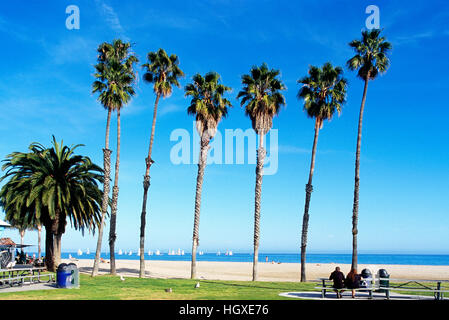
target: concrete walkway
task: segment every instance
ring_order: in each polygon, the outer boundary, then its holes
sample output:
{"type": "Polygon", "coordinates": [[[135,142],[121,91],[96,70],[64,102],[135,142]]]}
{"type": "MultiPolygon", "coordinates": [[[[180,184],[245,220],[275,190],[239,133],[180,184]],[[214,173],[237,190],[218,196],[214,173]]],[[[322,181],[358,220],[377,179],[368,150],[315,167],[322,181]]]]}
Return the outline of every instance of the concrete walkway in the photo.
{"type": "Polygon", "coordinates": [[[7,293],[20,292],[27,291],[42,290],[57,289],[57,287],[55,283],[38,283],[34,284],[26,284],[22,286],[7,287],[1,288],[0,289],[0,293],[7,293]]]}
{"type": "MultiPolygon", "coordinates": [[[[341,299],[336,298],[336,293],[332,292],[326,292],[326,298],[322,299],[320,290],[315,292],[311,291],[309,292],[291,292],[281,293],[278,295],[285,297],[302,299],[321,300],[358,300],[369,300],[369,295],[365,292],[357,292],[354,299],[351,296],[351,292],[344,292],[341,299]]],[[[390,300],[434,300],[434,296],[409,295],[394,293],[390,293],[390,300]]],[[[373,300],[387,300],[385,294],[386,293],[373,293],[373,300]]],[[[449,300],[449,298],[444,298],[444,300],[449,300]]]]}

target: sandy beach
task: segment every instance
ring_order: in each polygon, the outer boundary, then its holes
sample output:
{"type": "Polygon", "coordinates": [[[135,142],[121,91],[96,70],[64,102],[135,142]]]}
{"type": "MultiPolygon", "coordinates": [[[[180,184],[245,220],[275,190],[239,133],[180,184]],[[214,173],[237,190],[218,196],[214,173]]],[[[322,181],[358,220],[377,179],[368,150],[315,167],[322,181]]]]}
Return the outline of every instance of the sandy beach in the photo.
{"type": "MultiPolygon", "coordinates": [[[[449,280],[449,266],[393,265],[358,264],[358,272],[368,267],[374,275],[380,269],[386,269],[392,279],[414,279],[449,280]]],[[[252,263],[248,262],[216,262],[202,261],[197,263],[197,274],[199,279],[216,280],[227,280],[250,281],[252,274],[252,263]]],[[[159,278],[190,278],[190,261],[146,261],[146,273],[148,277],[159,278]]],[[[299,281],[300,275],[300,263],[283,263],[279,264],[263,263],[259,263],[259,275],[260,281],[299,281]]],[[[336,266],[340,266],[342,272],[346,274],[350,271],[350,264],[335,264],[331,263],[323,264],[311,263],[306,266],[306,275],[308,280],[315,280],[321,277],[328,277],[330,273],[334,270],[336,266]]],[[[117,273],[126,277],[138,277],[139,265],[139,260],[116,260],[117,273]]],[[[90,273],[93,265],[93,260],[89,259],[79,259],[76,261],[71,261],[66,258],[61,261],[66,263],[75,262],[82,273],[90,273]]],[[[109,272],[109,263],[100,263],[100,274],[105,274],[109,272]]]]}

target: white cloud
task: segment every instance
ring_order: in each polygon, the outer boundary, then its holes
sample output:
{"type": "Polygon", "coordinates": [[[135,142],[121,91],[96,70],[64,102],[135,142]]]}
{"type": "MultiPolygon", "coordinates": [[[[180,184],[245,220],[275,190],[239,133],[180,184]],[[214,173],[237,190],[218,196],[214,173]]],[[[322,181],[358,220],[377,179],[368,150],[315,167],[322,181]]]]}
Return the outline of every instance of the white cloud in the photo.
{"type": "Polygon", "coordinates": [[[100,13],[106,21],[111,29],[115,31],[123,37],[125,41],[129,41],[129,39],[124,35],[125,31],[123,27],[120,22],[119,18],[117,14],[113,8],[105,3],[104,1],[100,0],[95,0],[97,6],[100,13]]]}

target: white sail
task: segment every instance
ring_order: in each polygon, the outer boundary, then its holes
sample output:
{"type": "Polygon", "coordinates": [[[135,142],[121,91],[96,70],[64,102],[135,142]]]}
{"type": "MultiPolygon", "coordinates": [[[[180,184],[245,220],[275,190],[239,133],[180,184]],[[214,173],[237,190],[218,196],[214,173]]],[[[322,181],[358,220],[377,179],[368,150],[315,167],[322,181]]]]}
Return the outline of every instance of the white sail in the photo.
{"type": "Polygon", "coordinates": [[[124,254],[123,253],[121,249],[120,249],[118,253],[120,255],[124,254]]]}
{"type": "Polygon", "coordinates": [[[129,253],[129,255],[132,255],[132,250],[130,250],[129,253]]]}
{"type": "Polygon", "coordinates": [[[86,253],[86,254],[90,254],[90,252],[89,248],[87,248],[86,253]]]}
{"type": "Polygon", "coordinates": [[[79,250],[78,248],[78,255],[82,255],[83,253],[80,248],[79,250]]]}
{"type": "Polygon", "coordinates": [[[232,256],[233,254],[233,252],[231,251],[229,251],[229,255],[232,256]]]}
{"type": "Polygon", "coordinates": [[[160,255],[160,252],[157,248],[156,253],[156,255],[160,255]]]}

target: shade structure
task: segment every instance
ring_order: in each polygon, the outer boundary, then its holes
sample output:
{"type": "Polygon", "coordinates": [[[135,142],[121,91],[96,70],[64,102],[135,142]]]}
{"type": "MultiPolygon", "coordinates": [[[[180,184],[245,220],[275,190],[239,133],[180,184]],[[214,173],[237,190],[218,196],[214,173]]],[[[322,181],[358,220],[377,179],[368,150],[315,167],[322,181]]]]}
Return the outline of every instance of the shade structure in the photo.
{"type": "Polygon", "coordinates": [[[8,228],[12,227],[10,224],[0,219],[0,228],[8,228]]]}

